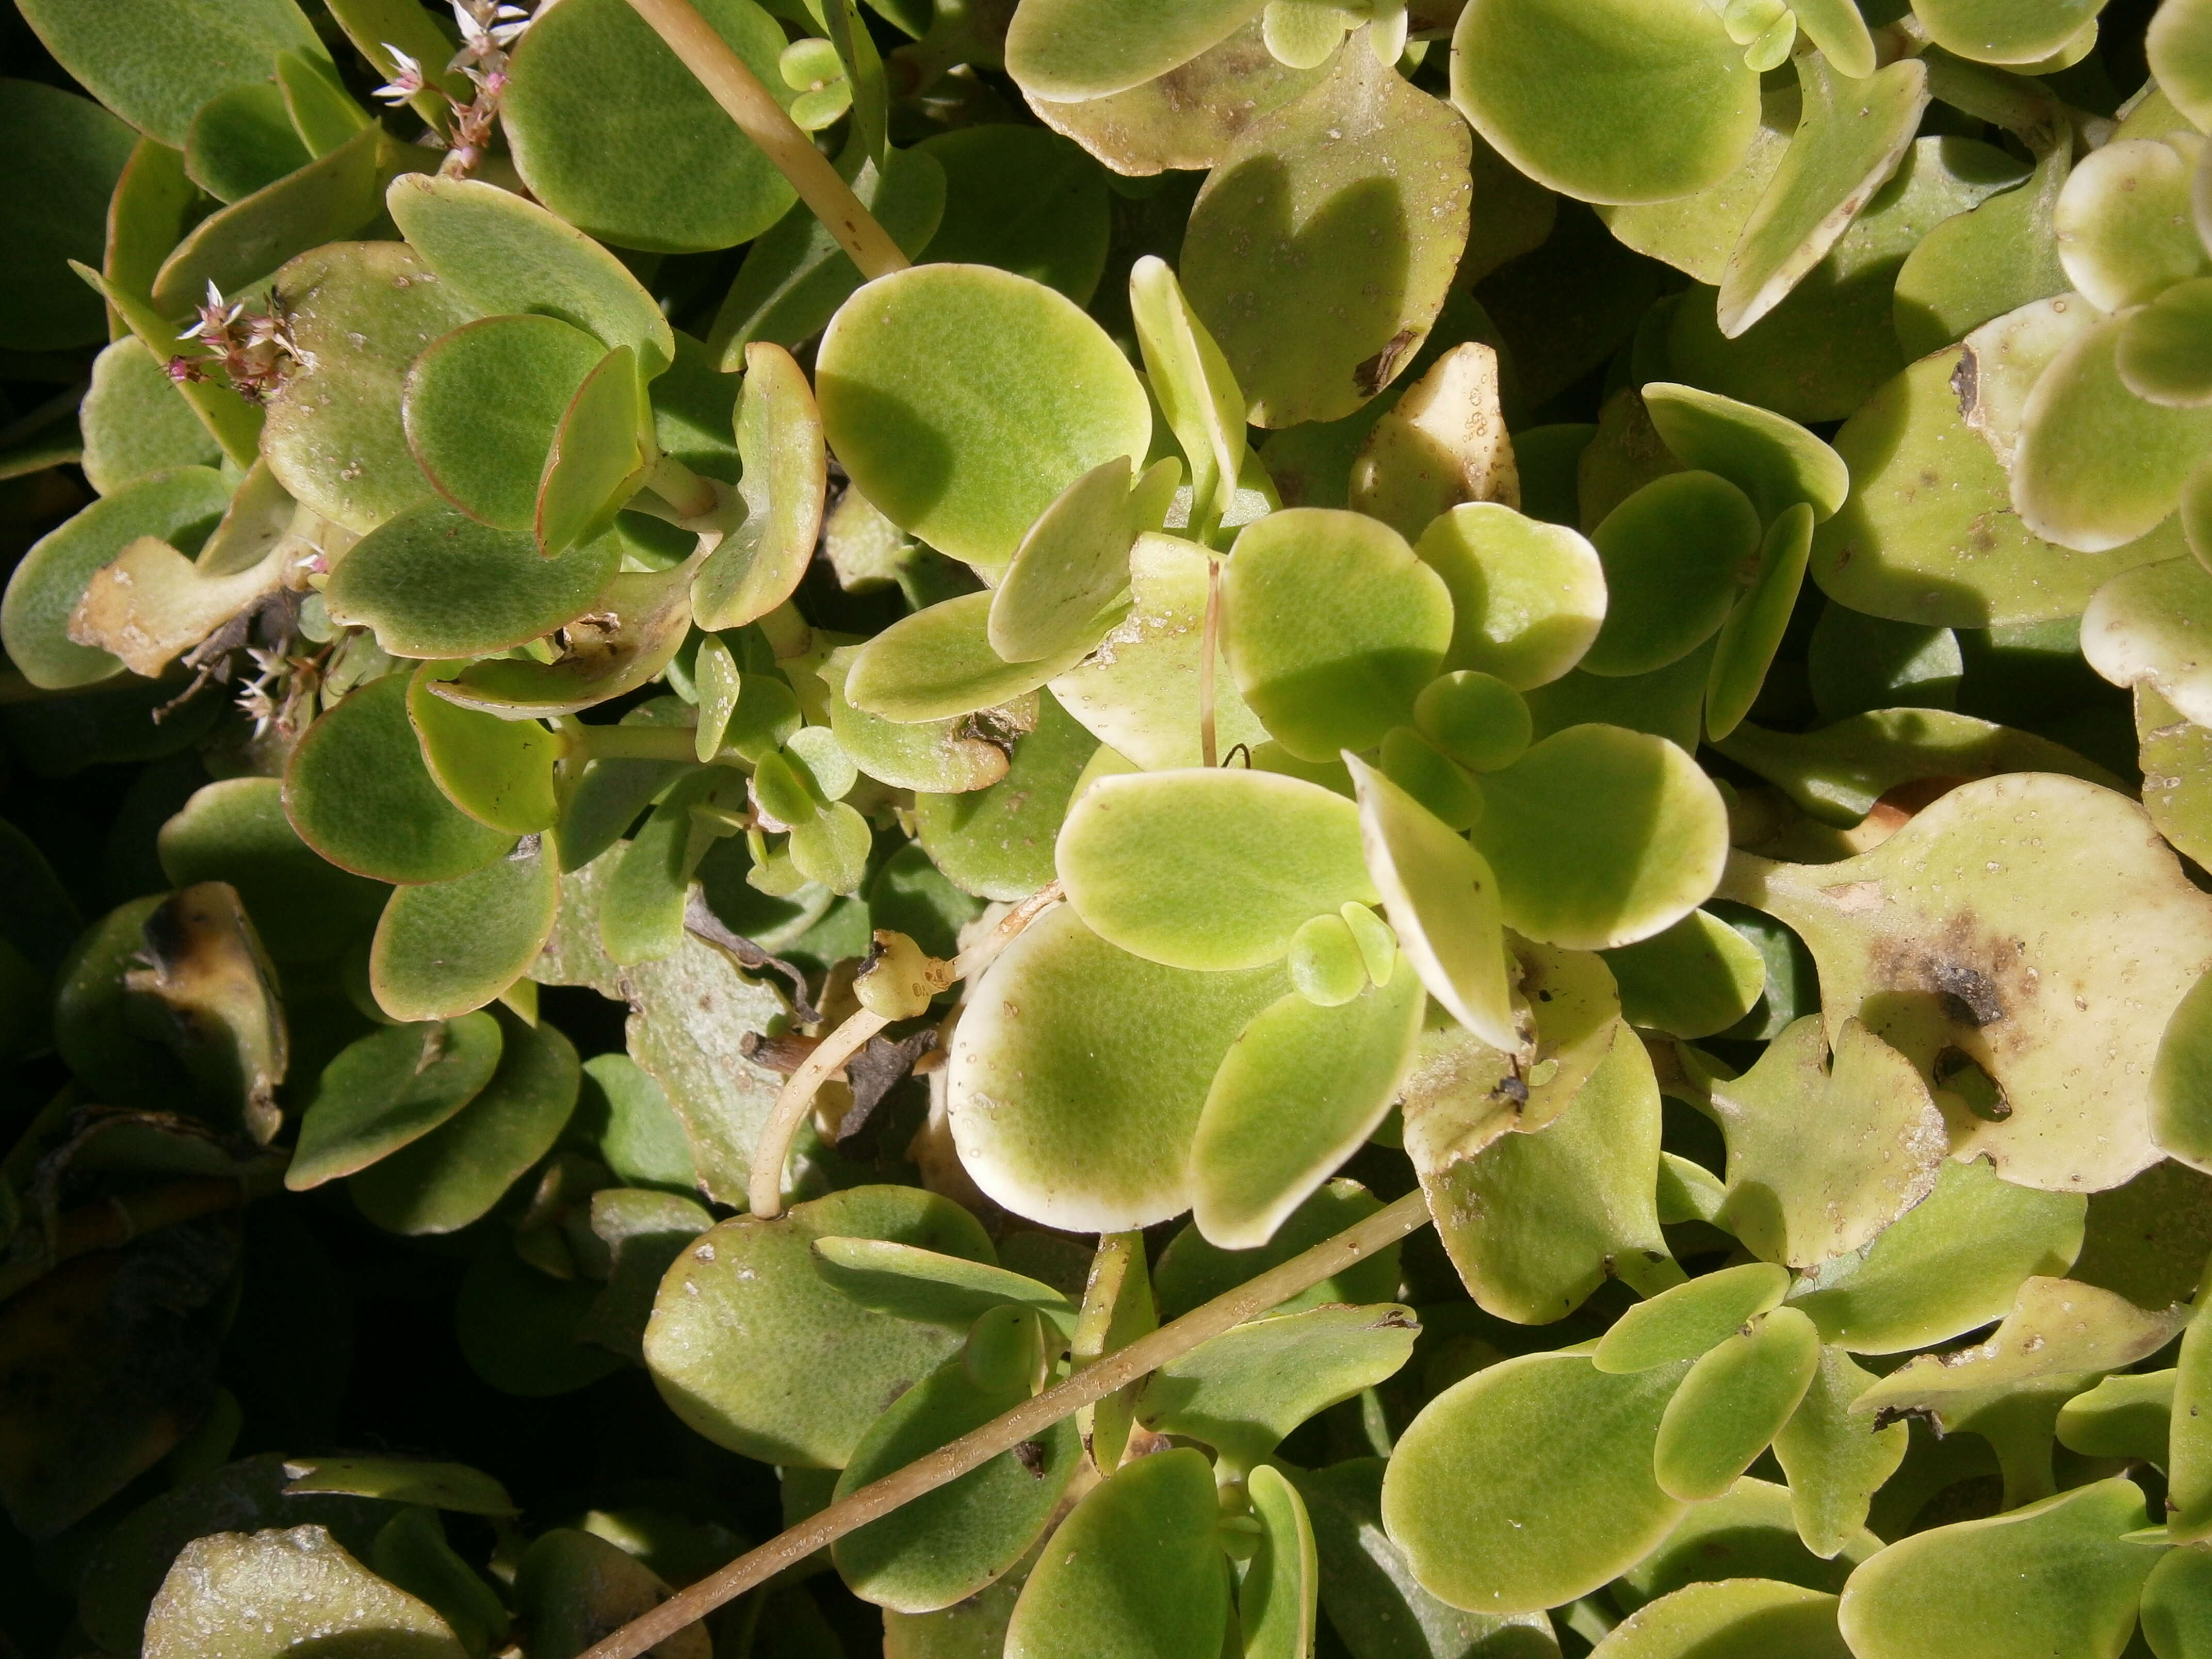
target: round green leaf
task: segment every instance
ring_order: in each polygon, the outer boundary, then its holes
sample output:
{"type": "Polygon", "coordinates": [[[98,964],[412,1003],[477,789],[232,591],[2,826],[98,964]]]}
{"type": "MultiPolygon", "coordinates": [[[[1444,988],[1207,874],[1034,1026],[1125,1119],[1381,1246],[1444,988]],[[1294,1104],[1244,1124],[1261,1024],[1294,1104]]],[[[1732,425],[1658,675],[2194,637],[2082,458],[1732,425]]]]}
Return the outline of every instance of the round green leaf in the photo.
{"type": "Polygon", "coordinates": [[[948,1200],[914,1188],[864,1185],[799,1205],[773,1221],[742,1216],[709,1231],[679,1258],[663,1282],[645,1338],[645,1358],[664,1400],[681,1419],[717,1443],[787,1468],[839,1468],[848,1462],[885,1402],[920,1380],[958,1348],[963,1330],[914,1323],[864,1310],[830,1287],[814,1271],[810,1247],[823,1235],[884,1238],[988,1263],[993,1251],[978,1223],[948,1200]]]}
{"type": "MultiPolygon", "coordinates": [[[[571,8],[534,26],[514,52],[501,112],[517,169],[538,200],[592,235],[620,246],[676,252],[720,249],[749,240],[769,228],[793,204],[795,194],[770,160],[737,129],[693,74],[624,0],[563,0],[571,8]]],[[[775,20],[749,0],[705,0],[700,15],[787,107],[795,96],[777,70],[786,38],[775,20]]]]}
{"type": "Polygon", "coordinates": [[[2121,378],[2137,396],[2168,407],[2192,407],[2212,402],[2212,277],[2179,281],[2162,291],[2156,299],[2126,319],[2118,344],[2117,368],[2121,378]]]}
{"type": "Polygon", "coordinates": [[[2100,676],[2118,685],[2151,688],[2185,719],[2200,725],[2212,712],[2212,680],[2208,680],[2197,619],[2212,609],[2212,574],[2196,559],[2182,556],[2120,573],[2098,590],[2082,617],[2081,654],[2100,676]]]}
{"type": "Polygon", "coordinates": [[[0,256],[0,347],[30,351],[67,349],[100,339],[105,313],[99,296],[70,273],[69,261],[99,266],[105,245],[107,204],[136,143],[131,130],[100,106],[70,92],[28,80],[0,79],[0,143],[11,161],[11,233],[0,256]]]}
{"type": "Polygon", "coordinates": [[[125,484],[149,473],[188,465],[214,468],[222,464],[222,449],[143,342],[128,334],[103,349],[93,365],[91,384],[78,413],[85,447],[82,463],[88,479],[100,495],[112,495],[125,484]]]}
{"type": "Polygon", "coordinates": [[[2045,538],[2087,553],[2124,547],[2156,529],[2177,507],[2184,485],[2212,439],[2212,409],[2162,407],[2137,398],[2120,376],[2117,358],[2128,324],[2114,317],[2089,330],[2061,351],[2037,382],[2024,410],[2011,473],[2013,504],[2027,528],[2045,538]]]}
{"type": "Polygon", "coordinates": [[[1643,486],[1607,514],[1591,536],[1604,572],[1608,602],[1604,623],[1581,662],[1585,672],[1624,677],[1649,672],[1682,659],[1719,629],[1740,595],[1741,573],[1754,567],[1760,546],[1760,520],[1743,490],[1713,472],[1680,471],[1665,475],[1643,486]]]}
{"type": "Polygon", "coordinates": [[[1190,1152],[1194,1219],[1205,1238],[1225,1249],[1249,1249],[1267,1243],[1289,1216],[1367,1139],[1390,1109],[1413,1054],[1427,999],[1419,978],[1401,963],[1389,981],[1334,1006],[1321,1006],[1295,990],[1255,1017],[1225,1054],[1208,1091],[1190,1152]]]}
{"type": "Polygon", "coordinates": [[[1998,1659],[2027,1644],[2047,1650],[2117,1656],[2135,1625],[2139,1589],[2160,1556],[2123,1535],[2145,1524],[2143,1492],[2128,1480],[2111,1477],[2002,1515],[1934,1528],[1897,1541],[1858,1567],[1844,1589],[1838,1613],[1839,1627],[1856,1659],[1899,1659],[1938,1651],[1968,1659],[1998,1659]]]}
{"type": "Polygon", "coordinates": [[[1684,1510],[1652,1478],[1651,1454],[1662,1413],[1687,1363],[1619,1376],[1597,1370],[1583,1355],[1521,1355],[1479,1371],[1431,1400],[1398,1441],[1382,1488],[1382,1521],[1423,1588],[1450,1605],[1492,1614],[1538,1610],[1586,1595],[1630,1566],[1662,1539],[1684,1510]]]}
{"type": "Polygon", "coordinates": [[[2202,0],[2168,0],[2152,19],[2145,43],[2152,74],[2160,92],[2202,130],[2212,127],[2212,9],[2202,0]]]}
{"type": "MultiPolygon", "coordinates": [[[[419,258],[473,308],[470,315],[544,314],[594,335],[607,348],[629,346],[646,380],[654,378],[675,361],[674,333],[647,289],[612,253],[555,213],[514,192],[477,180],[408,174],[395,179],[386,194],[386,208],[419,258]]],[[[609,93],[599,65],[584,78],[598,100],[609,93]]],[[[718,110],[701,131],[737,137],[718,110]]],[[[588,0],[577,16],[609,9],[596,0],[588,0]]],[[[750,11],[748,0],[726,0],[750,11]]]]}
{"type": "Polygon", "coordinates": [[[514,838],[465,816],[444,795],[429,772],[407,711],[410,676],[397,672],[369,683],[325,713],[295,746],[284,781],[284,810],[303,842],[340,868],[387,882],[442,882],[481,868],[508,851],[514,838]]]}
{"type": "Polygon", "coordinates": [[[614,578],[623,553],[622,539],[610,533],[545,559],[527,527],[520,532],[491,528],[437,501],[427,501],[386,521],[339,559],[324,592],[333,621],[372,628],[382,647],[397,656],[428,659],[473,657],[496,653],[543,637],[587,611],[614,578]]]}
{"type": "Polygon", "coordinates": [[[1005,1644],[1006,1659],[1057,1659],[1077,1651],[1102,1659],[1218,1659],[1229,1613],[1229,1572],[1215,1534],[1218,1514],[1212,1469],[1201,1452],[1179,1447],[1127,1463],[1083,1498],[1054,1534],[1054,1541],[1033,1569],[1014,1610],[1005,1644]]]}
{"type": "Polygon", "coordinates": [[[2212,1170],[2212,1033],[2207,1028],[2212,1012],[2212,977],[2200,980],[2178,1005],[2160,1038],[2151,1078],[2152,1133],[2160,1149],[2196,1168],[2212,1170]]]}
{"type": "Polygon", "coordinates": [[[1140,87],[1215,46],[1258,15],[1265,0],[1212,0],[1168,12],[1122,0],[1109,5],[1077,5],[1071,0],[1035,0],[1018,9],[1006,38],[1006,70],[1029,96],[1066,102],[1097,99],[1140,87]]]}
{"type": "Polygon", "coordinates": [[[71,616],[98,572],[139,538],[151,536],[185,551],[194,550],[217,523],[232,494],[230,483],[209,467],[191,466],[144,475],[88,507],[33,544],[11,573],[0,606],[0,639],[11,665],[35,686],[58,690],[92,684],[123,672],[118,659],[105,651],[77,643],[69,634],[71,616]]]}
{"type": "Polygon", "coordinates": [[[1816,529],[1810,573],[1828,597],[1863,613],[1928,626],[1975,629],[2021,624],[2078,615],[2099,586],[2123,570],[2185,554],[2179,528],[2172,525],[2112,553],[2087,557],[2039,538],[2012,509],[2007,471],[1962,418],[1953,381],[1960,374],[1963,353],[1954,347],[1923,360],[1888,382],[1838,432],[1834,446],[1851,470],[1853,492],[1842,510],[1816,529]]]}
{"type": "Polygon", "coordinates": [[[1036,727],[1016,742],[1003,778],[981,790],[915,796],[914,815],[927,854],[957,888],[982,898],[1025,898],[1054,878],[1053,848],[1084,769],[1097,750],[1097,740],[1079,725],[1050,692],[1039,692],[1036,727]]]}
{"type": "Polygon", "coordinates": [[[406,245],[396,242],[337,243],[302,255],[277,271],[274,289],[301,356],[267,400],[261,451],[276,477],[299,501],[346,528],[362,535],[431,495],[431,488],[409,448],[401,412],[405,378],[411,362],[434,340],[485,312],[406,245]]]}
{"type": "Polygon", "coordinates": [[[1376,897],[1360,851],[1358,808],[1338,794],[1297,779],[1239,768],[1124,775],[1096,780],[1073,805],[1058,838],[1055,861],[1071,903],[1090,928],[1112,945],[1169,967],[1211,971],[1257,968],[1281,958],[1297,929],[1311,917],[1376,897]]]}
{"type": "Polygon", "coordinates": [[[1187,295],[1250,404],[1250,420],[1268,428],[1341,418],[1367,402],[1406,368],[1440,313],[1466,243],[1471,198],[1470,135],[1446,106],[1414,88],[1370,51],[1341,52],[1328,80],[1299,99],[1252,123],[1218,161],[1192,210],[1178,264],[1187,295]]]}
{"type": "Polygon", "coordinates": [[[1474,844],[1496,873],[1504,923],[1532,939],[1583,949],[1604,949],[1634,942],[1670,927],[1713,893],[1727,856],[1727,813],[1717,790],[1686,754],[1665,740],[1613,726],[1589,725],[1568,728],[1535,744],[1519,763],[1484,778],[1487,810],[1474,833],[1474,844]]]}
{"type": "MultiPolygon", "coordinates": [[[[1004,1575],[1020,1560],[1046,1527],[1084,1456],[1073,1419],[1067,1417],[1028,1444],[1026,1458],[1011,1450],[837,1541],[832,1553],[839,1573],[861,1598],[900,1613],[927,1613],[965,1601],[1004,1575]]],[[[1028,1389],[981,1388],[956,1356],[900,1396],[870,1425],[836,1484],[841,1498],[988,1422],[1028,1397],[1028,1389]]]]}
{"type": "Polygon", "coordinates": [[[533,526],[538,550],[549,558],[604,537],[641,479],[647,458],[640,434],[645,421],[644,398],[630,349],[617,345],[580,382],[556,428],[536,494],[533,526]]]}
{"type": "Polygon", "coordinates": [[[2197,1659],[2212,1650],[2212,1552],[2191,1548],[2172,1549],[2160,1557],[2142,1584],[2140,1606],[2142,1634],[2157,1659],[2197,1659]]]}
{"type": "Polygon", "coordinates": [[[1654,1455],[1655,1474],[1662,1487],[1686,1502],[1720,1497],[1765,1449],[1796,1411],[1820,1366],[1820,1337],[1810,1319],[1796,1310],[1782,1306],[1730,1334],[1694,1363],[1669,1401],[1660,1424],[1654,1455]]]}
{"type": "Polygon", "coordinates": [[[292,0],[125,0],[102,9],[88,9],[72,0],[28,0],[18,9],[46,47],[75,79],[130,124],[172,149],[184,145],[193,115],[209,100],[234,86],[263,81],[270,76],[277,54],[287,50],[325,56],[311,24],[292,0]]]}
{"type": "Polygon", "coordinates": [[[1759,1001],[1767,977],[1765,962],[1757,947],[1736,930],[1706,911],[1697,909],[1662,932],[1638,942],[1602,953],[1617,982],[1624,1016],[1630,1023],[1689,1039],[1713,1035],[1738,1024],[1759,1001]]]}
{"type": "Polygon", "coordinates": [[[1837,1628],[1835,1595],[1767,1579],[1732,1577],[1717,1582],[1693,1583],[1639,1608],[1606,1636],[1593,1650],[1594,1659],[1748,1659],[1786,1652],[1796,1659],[1851,1659],[1837,1628]]]}
{"type": "Polygon", "coordinates": [[[895,522],[950,555],[994,569],[1006,564],[1035,519],[1077,477],[1116,456],[1140,461],[1149,450],[1152,411],[1133,372],[1104,332],[1060,294],[1024,277],[978,266],[922,266],[869,283],[839,310],[817,349],[817,392],[830,445],[864,495],[895,522]]]}
{"type": "Polygon", "coordinates": [[[1755,1262],[1724,1269],[1676,1286],[1628,1310],[1608,1330],[1592,1354],[1593,1363],[1607,1373],[1628,1374],[1703,1356],[1750,1321],[1778,1305],[1790,1285],[1787,1271],[1767,1263],[1755,1262]]]}
{"type": "Polygon", "coordinates": [[[580,1071],[569,1040],[548,1022],[530,1027],[507,1012],[495,1013],[505,1034],[498,1066],[481,1090],[453,1117],[349,1178],[347,1189],[354,1203],[371,1221],[392,1232],[410,1236],[451,1233],[487,1215],[511,1186],[550,1152],[577,1105],[580,1071]]]}
{"type": "Polygon", "coordinates": [[[367,1659],[464,1659],[468,1652],[434,1609],[362,1567],[319,1526],[303,1526],[289,1531],[218,1532],[191,1540],[179,1553],[147,1615],[143,1650],[148,1659],[273,1659],[304,1646],[356,1654],[367,1659]]]}
{"type": "Polygon", "coordinates": [[[564,411],[605,352],[594,337],[550,316],[488,317],[439,338],[416,360],[407,374],[402,407],[404,426],[414,456],[438,492],[470,517],[498,529],[520,532],[532,528],[539,477],[564,411]]]}
{"type": "Polygon", "coordinates": [[[2198,237],[2191,208],[2191,182],[2201,138],[2191,133],[2162,139],[2120,139],[2092,152],[2075,164],[2057,200],[2053,225],[2058,255],[2070,286],[2102,311],[2112,313],[2149,301],[2176,283],[2203,277],[2212,269],[2212,260],[2198,237]]]}
{"type": "Polygon", "coordinates": [[[2017,5],[2008,0],[1913,0],[1912,10],[1937,45],[1962,57],[1983,63],[2032,65],[2060,52],[2080,30],[2093,24],[2106,0],[2043,0],[2035,5],[2017,5]]]}
{"type": "Polygon", "coordinates": [[[1242,532],[1223,580],[1225,642],[1228,662],[1244,699],[1277,740],[1298,758],[1325,762],[1342,750],[1369,749],[1392,726],[1411,723],[1413,698],[1436,673],[1452,637],[1453,611],[1446,584],[1388,526],[1360,514],[1336,509],[1302,508],[1272,514],[1242,532]]]}
{"type": "Polygon", "coordinates": [[[1522,1046],[1507,978],[1498,884],[1481,855],[1390,780],[1354,758],[1347,760],[1357,791],[1362,847],[1366,866],[1407,959],[1428,991],[1466,1027],[1495,1048],[1517,1052],[1522,1046]]]}
{"type": "Polygon", "coordinates": [[[506,991],[539,955],[550,934],[558,905],[561,877],[552,851],[532,836],[505,857],[451,880],[401,887],[389,899],[373,941],[369,966],[370,984],[380,1006],[395,1019],[447,1018],[486,1005],[506,991]]]}
{"type": "Polygon", "coordinates": [[[372,926],[386,899],[384,887],[347,872],[315,854],[302,841],[284,814],[280,779],[240,776],[200,787],[159,830],[157,846],[161,871],[170,883],[181,887],[204,881],[223,881],[235,889],[270,954],[279,961],[323,961],[347,946],[372,926]]]}
{"type": "Polygon", "coordinates": [[[826,481],[826,459],[820,415],[805,375],[787,350],[773,344],[755,341],[744,348],[745,374],[734,424],[743,472],[737,489],[746,515],[707,556],[693,582],[692,602],[698,626],[718,630],[744,625],[767,615],[790,598],[805,572],[821,533],[826,481]]]}
{"type": "Polygon", "coordinates": [[[1745,157],[1760,119],[1758,81],[1715,9],[1698,0],[1470,0],[1453,33],[1451,99],[1486,140],[1524,173],[1561,192],[1586,201],[1625,204],[1662,201],[1705,190],[1726,178],[1745,157]]]}
{"type": "Polygon", "coordinates": [[[386,1026],[349,1045],[325,1068],[301,1121],[299,1141],[284,1176],[287,1187],[298,1192],[358,1171],[428,1133],[461,1110],[493,1077],[503,1047],[501,1024],[489,1014],[470,1013],[451,1021],[386,1026]]]}
{"type": "Polygon", "coordinates": [[[1160,966],[1115,948],[1089,929],[1071,905],[1042,916],[990,964],[953,1036],[947,1095],[952,1135],[964,1170],[988,1194],[1014,1212],[1066,1231],[1119,1231],[1164,1220],[1190,1206],[1189,1151],[1215,1072],[1239,1032],[1289,988],[1276,967],[1200,973],[1160,966]]]}
{"type": "Polygon", "coordinates": [[[1595,550],[1571,527],[1540,522],[1498,503],[1461,504],[1431,521],[1414,548],[1418,557],[1443,577],[1453,607],[1453,630],[1443,667],[1481,671],[1522,691],[1557,679],[1578,662],[1599,632],[1607,606],[1604,572],[1595,550]]]}

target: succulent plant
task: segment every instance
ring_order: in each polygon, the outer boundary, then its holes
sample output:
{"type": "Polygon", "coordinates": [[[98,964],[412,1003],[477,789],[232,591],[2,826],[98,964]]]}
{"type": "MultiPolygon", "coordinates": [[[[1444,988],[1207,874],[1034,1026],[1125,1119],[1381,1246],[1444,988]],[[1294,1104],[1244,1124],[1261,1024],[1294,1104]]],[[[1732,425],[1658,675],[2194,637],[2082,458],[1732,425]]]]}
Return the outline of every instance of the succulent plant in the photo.
{"type": "Polygon", "coordinates": [[[15,0],[0,125],[21,167],[0,279],[0,1651],[45,1656],[1021,1659],[2021,1659],[2205,1656],[2212,1643],[2212,3],[2038,0],[15,0]]]}

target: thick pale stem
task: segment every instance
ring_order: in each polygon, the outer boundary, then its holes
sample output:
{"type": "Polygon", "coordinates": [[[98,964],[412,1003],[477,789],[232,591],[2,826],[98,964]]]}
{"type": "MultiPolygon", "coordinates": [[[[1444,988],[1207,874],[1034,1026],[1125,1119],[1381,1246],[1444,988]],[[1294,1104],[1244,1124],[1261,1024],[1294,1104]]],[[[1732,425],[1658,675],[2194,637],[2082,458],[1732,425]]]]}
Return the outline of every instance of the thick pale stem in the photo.
{"type": "Polygon", "coordinates": [[[866,277],[872,279],[908,268],[908,261],[836,170],[735,52],[686,0],[629,0],[740,129],[775,165],[866,277]]]}
{"type": "Polygon", "coordinates": [[[736,1596],[826,1546],[1041,1434],[1056,1422],[1412,1233],[1431,1219],[1422,1195],[1417,1190],[1324,1243],[1106,1357],[991,1422],[895,1473],[870,1484],[675,1595],[587,1650],[582,1659],[635,1659],[736,1596]]]}
{"type": "MultiPolygon", "coordinates": [[[[782,1213],[781,1179],[791,1145],[822,1084],[842,1070],[848,1060],[888,1024],[886,1018],[864,1009],[848,1018],[809,1054],[787,1082],[756,1147],[748,1186],[748,1208],[756,1217],[772,1218],[782,1213]]],[[[974,975],[1044,911],[1063,898],[1060,884],[1054,881],[1012,908],[985,938],[959,954],[950,965],[949,985],[974,975]]]]}
{"type": "Polygon", "coordinates": [[[675,459],[664,453],[647,471],[643,482],[682,520],[701,519],[715,511],[720,502],[712,485],[675,459]]]}
{"type": "Polygon", "coordinates": [[[1216,659],[1218,653],[1221,602],[1219,560],[1208,557],[1207,591],[1202,635],[1202,653],[1200,671],[1200,730],[1202,766],[1211,769],[1218,764],[1218,743],[1215,713],[1216,659]]]}

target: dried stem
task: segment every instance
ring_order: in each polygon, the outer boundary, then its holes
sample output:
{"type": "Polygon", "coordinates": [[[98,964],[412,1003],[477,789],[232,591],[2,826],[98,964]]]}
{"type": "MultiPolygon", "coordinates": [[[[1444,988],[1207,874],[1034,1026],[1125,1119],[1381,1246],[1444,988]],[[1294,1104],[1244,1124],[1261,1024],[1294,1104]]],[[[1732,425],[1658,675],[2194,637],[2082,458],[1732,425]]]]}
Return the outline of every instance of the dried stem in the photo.
{"type": "Polygon", "coordinates": [[[628,0],[633,8],[655,31],[750,139],[769,158],[868,280],[906,269],[910,263],[831,165],[736,53],[686,0],[628,0]]]}
{"type": "MultiPolygon", "coordinates": [[[[791,1145],[822,1084],[843,1069],[847,1061],[890,1023],[884,1017],[864,1009],[851,1015],[818,1043],[787,1081],[755,1150],[748,1186],[748,1207],[756,1217],[772,1218],[782,1213],[781,1178],[791,1145]]],[[[950,983],[974,975],[1042,914],[1065,896],[1060,884],[1054,881],[1012,908],[985,938],[960,953],[951,964],[950,983]]]]}
{"type": "Polygon", "coordinates": [[[587,1650],[582,1659],[635,1659],[736,1596],[817,1551],[1042,1433],[1052,1425],[1413,1232],[1431,1219],[1423,1196],[1417,1190],[1322,1243],[1097,1361],[987,1425],[890,1474],[874,1481],[673,1596],[587,1650]]]}
{"type": "Polygon", "coordinates": [[[1218,653],[1220,623],[1220,565],[1218,558],[1207,557],[1207,590],[1202,635],[1202,652],[1200,667],[1200,731],[1202,766],[1210,769],[1218,764],[1218,742],[1215,713],[1216,659],[1218,653]]]}

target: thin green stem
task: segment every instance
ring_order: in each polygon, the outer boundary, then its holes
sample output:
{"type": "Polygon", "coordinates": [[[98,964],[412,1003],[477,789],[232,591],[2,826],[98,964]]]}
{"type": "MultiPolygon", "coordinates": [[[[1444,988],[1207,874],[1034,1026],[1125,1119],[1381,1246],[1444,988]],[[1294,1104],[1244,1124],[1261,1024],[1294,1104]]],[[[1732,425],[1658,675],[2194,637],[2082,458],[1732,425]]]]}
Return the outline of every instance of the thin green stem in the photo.
{"type": "Polygon", "coordinates": [[[836,171],[738,56],[686,0],[629,0],[629,3],[656,32],[732,120],[785,175],[799,195],[852,258],[865,278],[872,279],[908,268],[909,262],[836,171]]]}
{"type": "Polygon", "coordinates": [[[679,1593],[588,1650],[582,1659],[635,1659],[743,1592],[848,1534],[1042,1433],[1055,1423],[1415,1231],[1431,1219],[1423,1195],[1416,1190],[1334,1237],[1107,1356],[972,1432],[856,1492],[679,1593]]]}

